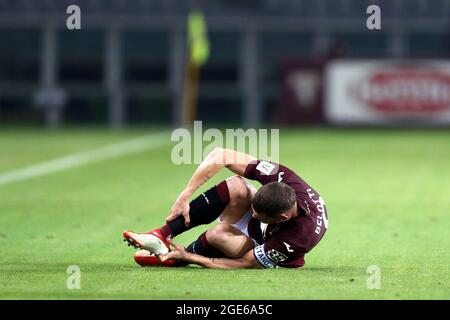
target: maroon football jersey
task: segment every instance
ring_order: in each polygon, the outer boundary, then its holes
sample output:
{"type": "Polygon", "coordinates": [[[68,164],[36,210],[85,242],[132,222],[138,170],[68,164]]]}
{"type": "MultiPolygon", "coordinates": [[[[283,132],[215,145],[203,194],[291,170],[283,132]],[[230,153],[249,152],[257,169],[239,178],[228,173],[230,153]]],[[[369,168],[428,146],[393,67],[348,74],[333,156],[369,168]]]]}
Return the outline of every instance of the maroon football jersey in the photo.
{"type": "Polygon", "coordinates": [[[305,254],[315,247],[324,235],[328,226],[328,220],[326,207],[324,201],[317,192],[291,170],[279,164],[266,161],[259,160],[256,162],[252,163],[247,166],[244,177],[257,181],[264,185],[271,182],[282,182],[287,184],[295,190],[299,212],[298,216],[287,221],[277,224],[265,224],[253,218],[249,223],[248,230],[250,237],[254,238],[260,245],[254,249],[254,255],[261,265],[267,268],[272,268],[277,266],[286,267],[300,267],[304,265],[304,258],[305,254]]]}

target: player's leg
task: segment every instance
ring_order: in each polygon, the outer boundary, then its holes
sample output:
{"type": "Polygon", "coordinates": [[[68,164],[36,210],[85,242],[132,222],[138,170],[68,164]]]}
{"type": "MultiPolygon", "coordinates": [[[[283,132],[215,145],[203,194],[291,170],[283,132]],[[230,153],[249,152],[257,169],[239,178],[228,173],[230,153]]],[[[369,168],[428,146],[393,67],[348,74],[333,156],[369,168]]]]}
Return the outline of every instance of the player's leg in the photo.
{"type": "Polygon", "coordinates": [[[184,223],[184,218],[181,216],[165,225],[160,228],[165,237],[174,237],[197,226],[211,223],[220,216],[222,221],[232,224],[238,221],[249,209],[251,204],[251,200],[256,192],[255,188],[247,183],[241,176],[234,176],[223,181],[216,186],[210,189],[192,201],[190,203],[190,209],[189,213],[191,221],[190,226],[186,227],[184,223]]]}
{"type": "Polygon", "coordinates": [[[158,254],[163,254],[167,253],[169,249],[168,238],[172,238],[194,227],[212,222],[220,216],[222,221],[229,223],[233,223],[239,220],[249,210],[252,198],[256,190],[241,177],[235,176],[220,183],[199,196],[190,202],[190,215],[191,223],[189,227],[186,227],[182,216],[148,233],[140,234],[129,231],[124,232],[124,238],[131,244],[158,254]]]}
{"type": "MultiPolygon", "coordinates": [[[[256,242],[236,227],[227,223],[222,222],[212,228],[203,234],[186,249],[190,252],[213,258],[225,257],[232,258],[241,258],[247,252],[255,247],[256,242]]],[[[139,250],[134,255],[135,262],[142,266],[153,266],[178,267],[187,265],[186,263],[178,260],[170,259],[161,262],[159,258],[155,255],[146,250],[139,250]]]]}
{"type": "Polygon", "coordinates": [[[227,205],[223,211],[220,215],[219,220],[220,222],[224,222],[232,225],[238,223],[250,209],[252,200],[257,190],[253,185],[249,183],[243,178],[239,176],[235,176],[226,180],[228,187],[230,191],[230,199],[227,205]]]}
{"type": "Polygon", "coordinates": [[[236,227],[227,223],[220,223],[204,233],[187,248],[188,251],[194,253],[209,257],[217,257],[240,258],[247,252],[255,247],[256,242],[236,227]]]}

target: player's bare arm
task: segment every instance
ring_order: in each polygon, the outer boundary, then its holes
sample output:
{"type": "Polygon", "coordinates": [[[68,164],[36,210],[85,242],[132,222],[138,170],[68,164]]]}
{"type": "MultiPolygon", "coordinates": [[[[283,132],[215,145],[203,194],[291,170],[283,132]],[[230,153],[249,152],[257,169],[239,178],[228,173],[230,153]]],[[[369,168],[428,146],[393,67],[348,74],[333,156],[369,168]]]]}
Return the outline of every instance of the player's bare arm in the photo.
{"type": "Polygon", "coordinates": [[[225,167],[238,175],[243,176],[248,164],[257,159],[252,156],[244,153],[229,149],[219,148],[215,148],[201,163],[192,176],[185,188],[180,194],[171,208],[169,216],[166,218],[166,222],[172,221],[182,214],[184,218],[186,226],[189,226],[190,222],[189,211],[189,199],[196,190],[225,167]]]}

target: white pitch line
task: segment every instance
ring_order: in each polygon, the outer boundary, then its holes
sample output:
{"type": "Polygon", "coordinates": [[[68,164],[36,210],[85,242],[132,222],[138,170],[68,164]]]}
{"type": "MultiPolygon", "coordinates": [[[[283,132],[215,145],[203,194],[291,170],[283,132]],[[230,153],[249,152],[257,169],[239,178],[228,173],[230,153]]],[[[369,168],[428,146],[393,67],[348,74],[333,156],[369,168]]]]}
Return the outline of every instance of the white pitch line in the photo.
{"type": "Polygon", "coordinates": [[[110,159],[116,158],[134,153],[146,151],[168,144],[169,138],[166,132],[153,134],[140,137],[113,144],[87,151],[76,153],[26,167],[5,173],[0,175],[0,185],[6,185],[11,183],[28,179],[88,164],[110,159]]]}

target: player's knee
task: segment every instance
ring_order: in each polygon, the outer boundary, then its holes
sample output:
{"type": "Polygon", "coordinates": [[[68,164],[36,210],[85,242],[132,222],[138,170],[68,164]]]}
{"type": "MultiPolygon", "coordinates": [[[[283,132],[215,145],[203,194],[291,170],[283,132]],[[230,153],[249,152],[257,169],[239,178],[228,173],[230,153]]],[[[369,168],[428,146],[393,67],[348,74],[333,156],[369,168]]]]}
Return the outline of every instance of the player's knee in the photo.
{"type": "Polygon", "coordinates": [[[248,203],[250,200],[250,191],[247,183],[242,177],[238,176],[234,176],[226,180],[230,196],[230,205],[233,206],[240,206],[240,205],[248,203]]]}
{"type": "Polygon", "coordinates": [[[231,225],[230,225],[226,223],[220,223],[215,226],[211,229],[207,231],[206,236],[208,242],[212,244],[212,245],[224,243],[229,235],[230,235],[230,231],[231,225]]]}

